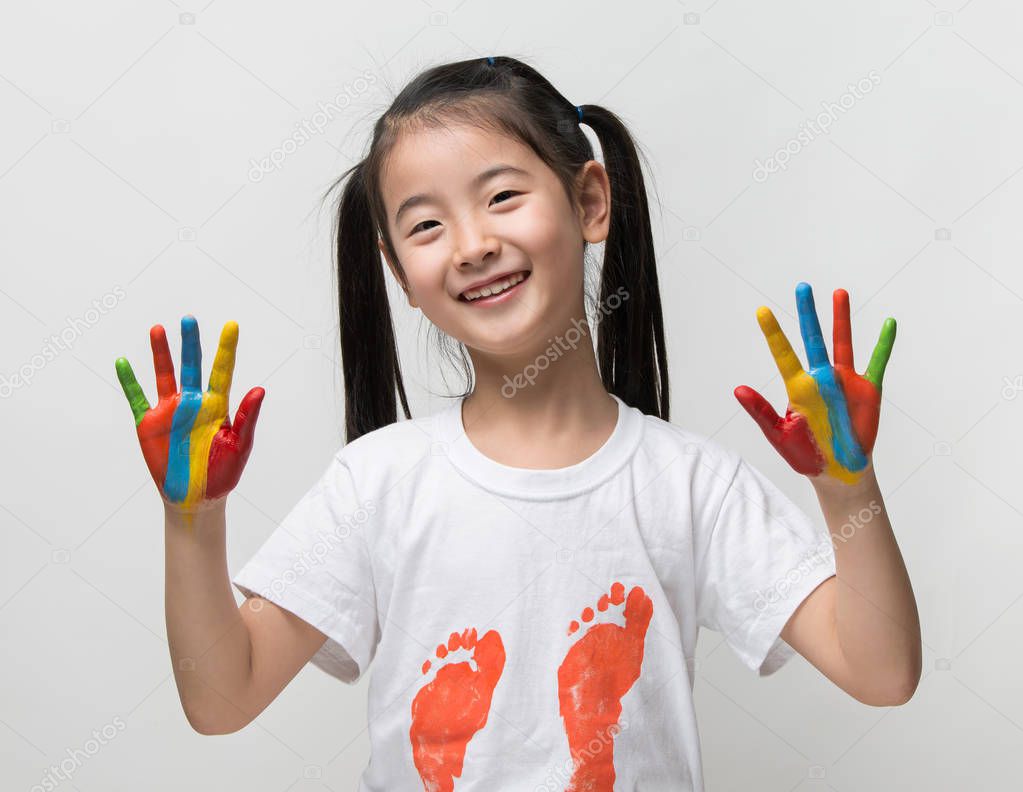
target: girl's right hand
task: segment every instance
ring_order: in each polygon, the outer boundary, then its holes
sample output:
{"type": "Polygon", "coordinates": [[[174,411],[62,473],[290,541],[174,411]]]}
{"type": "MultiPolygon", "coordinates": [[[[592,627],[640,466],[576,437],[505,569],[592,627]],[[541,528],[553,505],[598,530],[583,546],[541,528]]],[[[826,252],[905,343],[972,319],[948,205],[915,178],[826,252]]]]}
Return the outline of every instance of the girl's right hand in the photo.
{"type": "Polygon", "coordinates": [[[159,401],[151,408],[128,362],[123,356],[115,361],[117,375],[133,413],[138,437],[145,461],[165,503],[184,514],[198,512],[220,500],[237,485],[251,449],[255,427],[265,390],[261,387],[253,387],[239,403],[233,427],[228,415],[229,395],[233,374],[239,326],[234,321],[224,324],[206,392],[201,391],[202,369],[198,326],[194,316],[185,316],[181,322],[182,348],[181,391],[176,389],[173,363],[163,326],[155,324],[150,332],[159,401]]]}

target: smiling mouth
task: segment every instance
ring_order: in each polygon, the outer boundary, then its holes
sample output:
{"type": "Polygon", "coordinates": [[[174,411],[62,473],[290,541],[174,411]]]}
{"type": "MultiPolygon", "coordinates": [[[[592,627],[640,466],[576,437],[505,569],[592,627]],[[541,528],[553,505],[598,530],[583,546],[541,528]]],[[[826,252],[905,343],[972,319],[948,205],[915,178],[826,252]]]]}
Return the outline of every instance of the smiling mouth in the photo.
{"type": "Polygon", "coordinates": [[[458,300],[469,303],[481,303],[488,304],[496,302],[498,298],[516,290],[519,285],[529,278],[531,271],[519,271],[477,289],[467,289],[458,296],[458,300]]]}

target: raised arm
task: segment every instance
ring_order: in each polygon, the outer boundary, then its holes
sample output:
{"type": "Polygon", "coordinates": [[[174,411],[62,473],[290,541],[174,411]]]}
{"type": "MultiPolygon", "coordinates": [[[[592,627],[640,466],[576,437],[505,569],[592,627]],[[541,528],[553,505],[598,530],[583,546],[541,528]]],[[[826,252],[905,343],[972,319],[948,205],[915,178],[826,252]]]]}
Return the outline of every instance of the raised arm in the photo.
{"type": "Polygon", "coordinates": [[[227,571],[225,509],[227,494],[236,486],[248,457],[264,392],[263,388],[252,388],[240,402],[233,426],[227,413],[238,337],[238,325],[231,321],[224,326],[206,392],[201,390],[201,350],[195,317],[187,316],[181,322],[182,346],[181,388],[179,393],[164,328],[156,324],[150,332],[159,401],[151,408],[127,360],[119,357],[114,366],[131,409],[142,454],[163,500],[165,515],[165,611],[171,660],[181,702],[189,723],[202,734],[222,734],[239,730],[259,714],[304,665],[326,639],[321,632],[276,605],[257,597],[236,606],[227,571]]]}
{"type": "Polygon", "coordinates": [[[756,316],[786,387],[790,406],[782,418],[760,394],[744,385],[734,390],[738,400],[793,469],[808,477],[817,494],[834,546],[837,575],[823,582],[797,607],[780,636],[838,686],[862,703],[883,706],[905,703],[913,694],[920,678],[922,660],[919,618],[909,577],[891,527],[875,475],[871,456],[878,428],[882,378],[895,340],[896,320],[887,318],[866,371],[861,376],[854,369],[848,294],[840,288],[833,294],[834,367],[829,360],[809,284],[801,283],[796,288],[797,309],[808,365],[805,371],[770,309],[761,306],[756,316]]]}
{"type": "Polygon", "coordinates": [[[166,560],[165,607],[169,644],[179,696],[188,721],[197,732],[209,735],[236,732],[254,720],[298,673],[326,640],[327,636],[298,617],[261,597],[253,597],[236,607],[230,584],[226,559],[225,497],[194,516],[191,528],[187,527],[179,510],[165,505],[165,540],[166,560]]]}

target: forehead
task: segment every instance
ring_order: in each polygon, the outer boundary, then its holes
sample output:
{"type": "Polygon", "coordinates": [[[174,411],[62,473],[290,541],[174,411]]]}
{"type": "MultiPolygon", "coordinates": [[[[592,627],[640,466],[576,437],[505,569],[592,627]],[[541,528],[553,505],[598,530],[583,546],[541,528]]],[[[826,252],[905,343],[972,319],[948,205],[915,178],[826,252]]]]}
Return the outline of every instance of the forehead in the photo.
{"type": "Polygon", "coordinates": [[[382,189],[389,212],[403,199],[415,192],[439,192],[446,188],[459,188],[470,181],[476,174],[497,162],[503,162],[523,169],[536,176],[541,176],[543,163],[528,146],[504,133],[463,125],[453,125],[440,128],[426,128],[403,132],[389,156],[382,172],[382,189]]]}

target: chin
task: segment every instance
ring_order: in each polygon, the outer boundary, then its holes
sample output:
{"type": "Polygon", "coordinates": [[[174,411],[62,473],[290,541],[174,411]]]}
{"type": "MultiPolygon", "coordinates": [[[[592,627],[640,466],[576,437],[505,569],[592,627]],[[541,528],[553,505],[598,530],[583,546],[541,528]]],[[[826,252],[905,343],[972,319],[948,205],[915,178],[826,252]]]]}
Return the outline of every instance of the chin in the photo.
{"type": "Polygon", "coordinates": [[[469,348],[489,355],[502,356],[522,355],[537,347],[539,356],[543,354],[543,348],[546,343],[546,337],[542,335],[542,328],[531,326],[518,328],[500,327],[495,327],[493,332],[484,333],[472,332],[464,334],[461,340],[469,348]]]}

